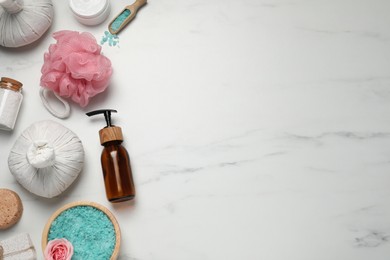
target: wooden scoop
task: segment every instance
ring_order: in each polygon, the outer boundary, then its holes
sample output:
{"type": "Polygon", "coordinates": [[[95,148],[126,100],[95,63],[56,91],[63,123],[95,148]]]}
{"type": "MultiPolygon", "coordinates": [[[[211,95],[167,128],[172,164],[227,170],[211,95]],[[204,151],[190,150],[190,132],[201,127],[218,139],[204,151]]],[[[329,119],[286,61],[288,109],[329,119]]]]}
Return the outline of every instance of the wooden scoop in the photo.
{"type": "Polygon", "coordinates": [[[146,4],[147,0],[136,0],[134,4],[125,7],[110,23],[108,27],[109,32],[112,34],[117,34],[135,17],[139,8],[146,4]]]}

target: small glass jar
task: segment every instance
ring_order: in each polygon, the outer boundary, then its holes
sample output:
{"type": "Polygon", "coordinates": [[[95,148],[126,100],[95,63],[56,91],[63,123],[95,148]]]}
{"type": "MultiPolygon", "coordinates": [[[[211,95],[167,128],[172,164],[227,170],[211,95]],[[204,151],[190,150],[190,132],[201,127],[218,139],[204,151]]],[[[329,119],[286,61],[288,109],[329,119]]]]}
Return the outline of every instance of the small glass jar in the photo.
{"type": "Polygon", "coordinates": [[[72,11],[76,19],[81,23],[85,25],[97,25],[101,23],[106,20],[110,12],[110,4],[109,0],[69,0],[69,4],[72,11]]]}
{"type": "Polygon", "coordinates": [[[23,84],[16,80],[10,78],[2,77],[0,83],[0,129],[10,131],[14,129],[15,124],[19,111],[23,98],[22,91],[21,93],[23,84]]]}

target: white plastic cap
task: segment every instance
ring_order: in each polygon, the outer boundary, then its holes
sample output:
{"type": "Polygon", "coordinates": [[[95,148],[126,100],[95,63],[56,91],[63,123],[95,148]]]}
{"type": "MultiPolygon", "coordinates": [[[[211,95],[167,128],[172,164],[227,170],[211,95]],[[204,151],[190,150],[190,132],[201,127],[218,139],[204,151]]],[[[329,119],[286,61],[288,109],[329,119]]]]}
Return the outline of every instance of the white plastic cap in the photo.
{"type": "Polygon", "coordinates": [[[75,16],[78,21],[86,25],[96,25],[104,21],[108,17],[110,10],[110,5],[109,0],[69,0],[69,4],[71,9],[75,16]]]}

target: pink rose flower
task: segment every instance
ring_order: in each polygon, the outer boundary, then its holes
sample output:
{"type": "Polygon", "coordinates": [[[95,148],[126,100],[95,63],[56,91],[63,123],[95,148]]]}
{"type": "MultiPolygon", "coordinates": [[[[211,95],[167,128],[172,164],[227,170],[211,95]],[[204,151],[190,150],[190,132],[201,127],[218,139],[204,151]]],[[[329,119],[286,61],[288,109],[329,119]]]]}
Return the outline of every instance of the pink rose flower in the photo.
{"type": "Polygon", "coordinates": [[[44,54],[44,63],[41,70],[42,74],[40,82],[41,86],[52,90],[60,96],[69,98],[78,103],[83,107],[88,104],[90,98],[104,91],[107,87],[112,73],[112,69],[110,60],[101,54],[101,48],[92,34],[85,32],[80,33],[75,31],[68,31],[64,30],[53,33],[53,37],[57,40],[57,44],[50,44],[48,52],[44,54]]]}
{"type": "Polygon", "coordinates": [[[61,238],[63,239],[56,239],[49,241],[46,247],[44,254],[45,260],[71,260],[73,253],[73,246],[67,239],[61,238]]]}

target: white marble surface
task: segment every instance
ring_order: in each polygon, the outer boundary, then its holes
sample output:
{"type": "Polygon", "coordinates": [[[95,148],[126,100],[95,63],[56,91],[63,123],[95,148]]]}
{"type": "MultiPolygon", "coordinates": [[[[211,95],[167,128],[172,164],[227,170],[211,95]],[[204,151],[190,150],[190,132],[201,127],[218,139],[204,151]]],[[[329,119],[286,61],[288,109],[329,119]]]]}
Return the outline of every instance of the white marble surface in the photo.
{"type": "MultiPolygon", "coordinates": [[[[0,132],[0,186],[18,191],[26,208],[19,224],[9,230],[0,232],[0,240],[23,231],[29,232],[41,258],[40,242],[42,229],[50,215],[63,204],[78,200],[91,200],[107,206],[117,216],[123,235],[120,259],[135,260],[195,259],[338,260],[388,260],[390,256],[390,64],[390,2],[386,0],[220,0],[150,1],[120,36],[120,48],[103,46],[103,52],[113,62],[114,72],[109,91],[96,97],[84,110],[73,103],[71,118],[61,121],[50,115],[41,104],[38,92],[43,55],[53,40],[49,33],[63,29],[88,31],[100,39],[109,21],[97,27],[84,27],[74,19],[65,1],[55,1],[55,21],[49,32],[42,40],[30,47],[15,50],[0,48],[0,75],[16,78],[24,83],[24,101],[14,132],[0,132]],[[77,133],[85,146],[86,164],[80,178],[65,194],[55,199],[42,199],[28,193],[15,180],[8,170],[7,159],[10,148],[24,128],[43,118],[59,121],[77,133]],[[135,202],[113,205],[106,201],[101,170],[98,131],[104,124],[103,120],[93,120],[85,116],[85,112],[100,108],[115,108],[120,112],[113,116],[113,122],[123,128],[125,139],[124,145],[130,153],[137,191],[135,202]]],[[[116,0],[112,2],[110,19],[131,1],[116,0]]]]}

